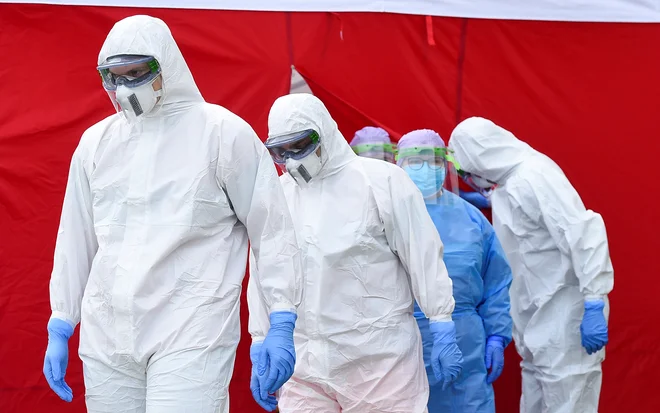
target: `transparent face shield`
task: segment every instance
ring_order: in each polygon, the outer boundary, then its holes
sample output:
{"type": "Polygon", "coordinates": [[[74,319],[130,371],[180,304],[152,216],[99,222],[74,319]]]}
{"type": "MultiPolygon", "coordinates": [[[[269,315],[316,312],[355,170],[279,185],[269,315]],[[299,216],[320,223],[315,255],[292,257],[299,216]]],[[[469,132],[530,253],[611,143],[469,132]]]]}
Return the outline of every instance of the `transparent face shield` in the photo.
{"type": "Polygon", "coordinates": [[[405,170],[411,179],[421,191],[426,203],[434,203],[443,198],[443,191],[451,192],[458,195],[458,179],[456,169],[451,160],[453,159],[446,148],[440,147],[420,146],[401,149],[397,155],[397,164],[405,170]]]}
{"type": "Polygon", "coordinates": [[[352,148],[357,155],[362,157],[366,157],[374,159],[383,160],[391,163],[395,163],[395,152],[396,148],[394,144],[376,143],[369,143],[367,144],[363,144],[352,146],[352,148]]]}
{"type": "MultiPolygon", "coordinates": [[[[144,86],[152,88],[152,84],[158,79],[161,74],[161,67],[155,58],[151,56],[131,55],[118,55],[107,58],[101,65],[96,66],[101,78],[103,87],[107,92],[115,108],[118,112],[122,110],[121,105],[117,97],[117,89],[122,86],[135,91],[139,91],[143,89],[151,94],[144,86]]],[[[134,93],[133,96],[134,103],[129,98],[128,101],[136,116],[138,116],[147,110],[144,106],[151,106],[139,101],[138,93],[134,93]]],[[[158,91],[157,95],[161,95],[158,91]]]]}

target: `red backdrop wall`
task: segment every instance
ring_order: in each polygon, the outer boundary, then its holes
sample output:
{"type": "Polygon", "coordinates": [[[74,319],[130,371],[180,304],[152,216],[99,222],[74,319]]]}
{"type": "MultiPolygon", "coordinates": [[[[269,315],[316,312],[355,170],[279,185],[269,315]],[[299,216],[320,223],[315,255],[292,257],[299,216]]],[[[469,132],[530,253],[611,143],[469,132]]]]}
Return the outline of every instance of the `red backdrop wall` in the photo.
{"type": "MultiPolygon", "coordinates": [[[[288,92],[291,64],[295,66],[333,114],[348,139],[356,129],[372,124],[387,128],[395,137],[416,128],[433,128],[446,138],[459,120],[475,115],[490,117],[560,163],[588,206],[602,214],[607,224],[616,280],[612,301],[611,334],[600,411],[606,413],[621,411],[648,412],[657,410],[654,382],[660,358],[653,350],[660,334],[654,323],[659,313],[654,304],[658,284],[654,262],[658,227],[654,204],[658,201],[656,161],[660,123],[656,114],[660,93],[660,25],[527,22],[462,19],[368,13],[276,13],[79,7],[2,4],[0,8],[0,293],[0,361],[0,408],[4,413],[85,412],[80,360],[75,356],[77,338],[71,342],[72,356],[67,377],[76,397],[69,406],[50,392],[41,372],[49,311],[48,286],[54,242],[70,157],[84,129],[113,111],[95,72],[97,52],[114,21],[142,12],[163,18],[171,28],[206,100],[226,106],[249,121],[260,135],[265,137],[268,108],[277,97],[288,92]]],[[[258,412],[249,392],[249,337],[244,329],[231,388],[231,412],[258,412]]],[[[510,347],[504,375],[496,384],[498,412],[516,412],[520,385],[517,357],[510,347]]],[[[248,310],[242,306],[244,325],[248,310]]]]}

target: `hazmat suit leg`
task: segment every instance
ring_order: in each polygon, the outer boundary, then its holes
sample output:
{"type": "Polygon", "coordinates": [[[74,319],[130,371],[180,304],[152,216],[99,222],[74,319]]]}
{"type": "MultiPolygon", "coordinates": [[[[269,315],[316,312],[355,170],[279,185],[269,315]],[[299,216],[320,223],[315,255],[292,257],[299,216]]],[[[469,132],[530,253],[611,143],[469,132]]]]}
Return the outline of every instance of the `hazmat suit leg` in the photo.
{"type": "Polygon", "coordinates": [[[217,321],[221,331],[205,338],[200,330],[211,331],[210,327],[193,323],[182,328],[181,332],[162,336],[160,341],[143,340],[166,328],[160,323],[153,329],[147,329],[131,334],[132,328],[117,311],[111,312],[108,306],[101,305],[91,297],[83,303],[79,355],[83,362],[86,391],[87,412],[92,413],[223,413],[229,412],[228,387],[233,370],[236,348],[238,343],[239,305],[238,300],[222,315],[225,325],[214,315],[208,315],[209,319],[217,321]],[[200,339],[191,344],[191,338],[203,337],[210,341],[211,345],[200,339]]]}
{"type": "Polygon", "coordinates": [[[120,355],[109,357],[102,355],[89,356],[81,353],[80,357],[83,363],[83,370],[85,386],[85,399],[88,413],[146,413],[146,380],[145,369],[129,355],[120,355]]]}
{"type": "Polygon", "coordinates": [[[327,391],[322,386],[299,380],[293,376],[283,387],[279,399],[278,405],[280,413],[314,413],[318,412],[331,413],[340,413],[342,410],[335,397],[329,395],[327,391]]]}
{"type": "Polygon", "coordinates": [[[294,375],[283,387],[277,401],[281,412],[310,413],[315,412],[368,413],[425,413],[428,399],[428,386],[418,328],[414,322],[401,322],[396,319],[391,328],[370,334],[369,340],[384,340],[383,336],[391,336],[396,333],[413,338],[408,340],[394,339],[389,348],[392,352],[383,354],[354,357],[355,352],[363,348],[374,348],[366,339],[354,348],[348,345],[341,346],[322,340],[296,339],[297,362],[294,375]],[[328,362],[346,358],[354,360],[346,365],[328,366],[328,362]],[[390,367],[385,371],[380,366],[382,365],[390,367]],[[320,351],[328,348],[332,350],[320,351]]]}
{"type": "MultiPolygon", "coordinates": [[[[317,371],[323,368],[325,357],[314,356],[314,348],[326,347],[325,343],[316,342],[311,345],[298,343],[296,347],[298,358],[296,370],[292,378],[285,384],[278,400],[281,412],[310,413],[314,412],[343,413],[419,413],[426,412],[426,403],[428,399],[428,384],[423,366],[423,356],[417,339],[411,341],[409,351],[356,359],[355,367],[350,370],[346,367],[334,368],[327,374],[320,375],[317,371]],[[393,367],[384,374],[376,369],[381,364],[393,367]]],[[[402,323],[397,328],[413,336],[419,334],[414,324],[407,325],[402,323]]],[[[350,353],[350,349],[346,347],[337,350],[337,356],[350,353]]],[[[376,336],[394,333],[384,332],[376,336]]]]}
{"type": "Polygon", "coordinates": [[[85,386],[85,400],[88,413],[146,413],[147,363],[147,358],[142,358],[140,354],[133,351],[135,347],[135,337],[130,337],[126,330],[107,323],[107,321],[117,317],[117,313],[111,312],[109,306],[89,305],[89,301],[85,301],[83,305],[83,312],[80,327],[80,336],[79,355],[82,361],[85,386]]]}
{"type": "Polygon", "coordinates": [[[542,412],[543,410],[542,405],[543,395],[540,383],[535,377],[534,369],[533,368],[528,361],[523,360],[521,363],[522,375],[522,393],[520,401],[520,413],[527,413],[542,412]]]}
{"type": "Polygon", "coordinates": [[[92,413],[229,413],[228,388],[234,365],[236,345],[229,347],[182,349],[164,354],[156,354],[151,357],[140,357],[141,361],[136,361],[133,356],[120,354],[106,355],[102,352],[81,352],[80,356],[83,362],[86,391],[87,412],[92,413]]]}
{"type": "Polygon", "coordinates": [[[147,372],[147,381],[149,385],[147,391],[147,413],[229,413],[229,403],[228,388],[233,370],[235,357],[235,345],[233,348],[197,349],[187,349],[171,353],[154,361],[150,360],[147,372]]]}
{"type": "MultiPolygon", "coordinates": [[[[381,413],[420,413],[426,411],[428,396],[428,382],[424,364],[421,340],[415,321],[411,321],[392,328],[417,336],[410,341],[410,349],[399,354],[384,354],[369,360],[365,358],[356,362],[363,367],[352,371],[344,369],[340,370],[346,372],[347,384],[334,380],[331,384],[337,391],[337,400],[341,407],[341,413],[362,413],[366,412],[381,413]],[[389,371],[375,380],[375,375],[370,374],[380,362],[391,367],[389,371]]],[[[393,333],[386,331],[377,335],[388,335],[393,333]]]]}
{"type": "Polygon", "coordinates": [[[522,395],[520,403],[520,413],[527,413],[598,413],[598,408],[600,391],[602,382],[602,373],[600,365],[594,367],[592,371],[561,378],[553,378],[549,375],[536,372],[528,362],[524,361],[520,364],[522,368],[522,395]],[[589,383],[585,386],[576,386],[576,383],[589,383]],[[569,397],[560,397],[565,394],[569,397]]]}
{"type": "MultiPolygon", "coordinates": [[[[550,301],[536,311],[526,324],[523,333],[514,327],[514,337],[517,349],[522,358],[523,378],[521,405],[521,413],[597,413],[602,379],[602,371],[601,364],[604,358],[604,349],[589,356],[582,346],[579,328],[582,317],[583,297],[576,288],[565,288],[556,293],[550,301]]],[[[607,306],[605,313],[607,318],[608,312],[607,306]]]]}

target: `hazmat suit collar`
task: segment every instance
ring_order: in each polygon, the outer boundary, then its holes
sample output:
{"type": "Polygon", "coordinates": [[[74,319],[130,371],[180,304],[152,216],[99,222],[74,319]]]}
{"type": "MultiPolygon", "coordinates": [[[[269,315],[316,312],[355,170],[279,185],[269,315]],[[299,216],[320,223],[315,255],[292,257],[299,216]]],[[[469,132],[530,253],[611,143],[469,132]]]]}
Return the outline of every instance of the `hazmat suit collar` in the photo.
{"type": "Polygon", "coordinates": [[[283,96],[275,101],[270,111],[268,121],[269,137],[279,136],[288,133],[312,129],[318,132],[320,137],[321,157],[321,170],[310,182],[321,179],[337,172],[357,157],[339,130],[336,123],[322,102],[314,95],[302,93],[283,96]]]}
{"type": "Polygon", "coordinates": [[[472,117],[461,122],[452,133],[448,144],[449,149],[454,151],[454,155],[462,170],[503,185],[507,179],[523,161],[537,153],[529,145],[519,140],[509,131],[484,118],[472,117]]]}
{"type": "Polygon", "coordinates": [[[144,15],[136,15],[124,19],[116,23],[109,33],[102,47],[98,57],[98,64],[102,63],[109,57],[122,54],[153,56],[161,66],[163,82],[163,95],[152,112],[145,117],[154,117],[175,115],[204,100],[182,55],[168,27],[162,20],[144,15]]]}

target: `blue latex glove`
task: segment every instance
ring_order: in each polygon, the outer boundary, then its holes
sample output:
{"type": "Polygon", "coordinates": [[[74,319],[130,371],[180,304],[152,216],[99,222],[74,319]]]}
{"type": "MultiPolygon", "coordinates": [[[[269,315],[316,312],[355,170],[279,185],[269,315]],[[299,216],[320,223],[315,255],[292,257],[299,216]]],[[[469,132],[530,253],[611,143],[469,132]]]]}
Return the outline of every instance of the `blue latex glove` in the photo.
{"type": "Polygon", "coordinates": [[[293,374],[296,358],[293,335],[297,314],[286,311],[274,312],[270,314],[270,328],[260,350],[259,356],[258,375],[260,382],[261,400],[267,400],[270,393],[275,393],[293,374]]]}
{"type": "Polygon", "coordinates": [[[596,300],[592,301],[585,301],[584,308],[584,316],[580,327],[582,344],[588,354],[592,354],[603,348],[608,342],[608,327],[603,313],[604,305],[604,300],[596,300]]]}
{"type": "Polygon", "coordinates": [[[485,197],[481,194],[477,192],[471,192],[459,190],[459,196],[471,204],[480,209],[486,209],[491,208],[491,203],[490,199],[485,197]]]}
{"type": "Polygon", "coordinates": [[[435,322],[429,321],[429,328],[433,337],[433,346],[431,354],[431,365],[436,378],[442,385],[442,389],[446,390],[462,371],[463,361],[463,357],[456,341],[456,329],[453,321],[443,322],[435,322]]]}
{"type": "Polygon", "coordinates": [[[485,363],[487,370],[490,370],[487,377],[487,383],[491,384],[498,379],[502,372],[504,367],[504,360],[505,338],[495,335],[487,337],[485,363]]]}
{"type": "Polygon", "coordinates": [[[51,389],[63,400],[71,403],[73,396],[72,390],[64,380],[68,363],[68,354],[69,356],[68,342],[74,331],[73,327],[65,321],[57,319],[51,319],[48,324],[47,328],[48,334],[48,342],[44,362],[43,373],[51,389]]]}
{"type": "Polygon", "coordinates": [[[260,352],[262,347],[262,343],[253,343],[250,348],[250,357],[252,364],[252,368],[250,384],[250,389],[254,399],[261,407],[267,411],[273,411],[277,406],[277,401],[275,395],[269,395],[264,399],[261,397],[260,382],[257,372],[257,368],[260,352]]]}

